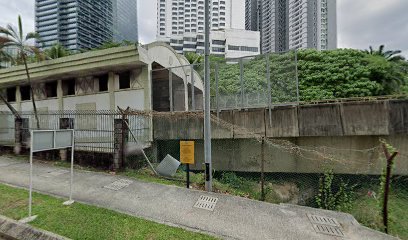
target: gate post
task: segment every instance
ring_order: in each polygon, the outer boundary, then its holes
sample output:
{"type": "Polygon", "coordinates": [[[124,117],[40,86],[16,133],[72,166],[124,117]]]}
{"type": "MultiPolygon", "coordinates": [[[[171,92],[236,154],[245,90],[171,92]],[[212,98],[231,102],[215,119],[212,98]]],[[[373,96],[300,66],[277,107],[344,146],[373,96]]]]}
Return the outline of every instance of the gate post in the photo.
{"type": "Polygon", "coordinates": [[[14,153],[18,155],[21,154],[22,146],[22,130],[23,120],[20,118],[15,118],[15,140],[14,153]]]}
{"type": "Polygon", "coordinates": [[[125,152],[126,145],[128,138],[128,130],[125,121],[128,121],[126,115],[122,115],[122,119],[115,119],[114,126],[114,157],[113,170],[115,171],[121,168],[125,168],[125,157],[126,159],[125,152]]]}

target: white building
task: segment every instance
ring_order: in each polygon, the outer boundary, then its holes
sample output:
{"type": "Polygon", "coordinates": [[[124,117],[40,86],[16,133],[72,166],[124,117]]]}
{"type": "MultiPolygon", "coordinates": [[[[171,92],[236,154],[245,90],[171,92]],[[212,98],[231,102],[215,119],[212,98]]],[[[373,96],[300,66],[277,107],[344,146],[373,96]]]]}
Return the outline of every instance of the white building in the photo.
{"type": "MultiPolygon", "coordinates": [[[[178,53],[191,52],[204,53],[204,0],[158,0],[157,7],[157,40],[165,42],[171,45],[178,53]]],[[[259,37],[259,33],[243,30],[245,21],[244,4],[244,0],[212,0],[210,5],[211,49],[211,54],[224,55],[227,57],[230,55],[235,57],[259,54],[259,41],[255,41],[259,37]],[[228,42],[237,46],[239,50],[228,50],[228,42]],[[235,40],[231,38],[239,37],[235,40]]]]}

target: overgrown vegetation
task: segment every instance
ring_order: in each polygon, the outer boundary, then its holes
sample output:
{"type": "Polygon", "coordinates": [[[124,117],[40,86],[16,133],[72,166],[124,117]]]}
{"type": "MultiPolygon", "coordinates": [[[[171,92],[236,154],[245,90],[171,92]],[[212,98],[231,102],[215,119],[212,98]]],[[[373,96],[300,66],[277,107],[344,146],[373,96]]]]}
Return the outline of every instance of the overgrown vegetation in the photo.
{"type": "MultiPolygon", "coordinates": [[[[73,239],[93,239],[97,240],[104,239],[185,239],[215,239],[215,238],[201,234],[189,232],[185,230],[160,224],[101,208],[83,204],[77,203],[71,206],[62,206],[63,200],[41,194],[34,193],[33,198],[34,199],[33,212],[39,217],[31,223],[34,226],[73,239]]],[[[27,213],[27,191],[6,186],[0,184],[0,214],[17,220],[26,217],[27,213]]]]}
{"type": "Polygon", "coordinates": [[[357,185],[352,185],[351,186],[349,182],[345,182],[342,178],[336,179],[334,175],[333,170],[328,170],[320,177],[319,184],[319,188],[317,196],[315,198],[316,203],[319,208],[330,210],[341,211],[347,211],[351,209],[354,198],[354,190],[357,185]]]}
{"type": "MultiPolygon", "coordinates": [[[[401,51],[384,51],[384,47],[380,50],[364,51],[352,49],[340,49],[325,51],[319,51],[311,49],[299,50],[297,54],[300,99],[305,101],[342,98],[408,94],[408,63],[402,56],[397,55],[401,51]]],[[[271,97],[273,103],[296,100],[296,68],[294,51],[283,54],[271,54],[269,57],[272,91],[271,97]]],[[[244,67],[243,79],[245,94],[267,90],[267,56],[258,56],[257,57],[245,59],[243,63],[244,67]]],[[[225,63],[223,59],[211,57],[213,67],[218,61],[219,71],[219,92],[226,95],[237,94],[241,92],[240,77],[240,64],[225,63]]],[[[215,86],[215,72],[212,76],[212,86],[215,86]]],[[[215,95],[215,88],[211,94],[215,95]]]]}

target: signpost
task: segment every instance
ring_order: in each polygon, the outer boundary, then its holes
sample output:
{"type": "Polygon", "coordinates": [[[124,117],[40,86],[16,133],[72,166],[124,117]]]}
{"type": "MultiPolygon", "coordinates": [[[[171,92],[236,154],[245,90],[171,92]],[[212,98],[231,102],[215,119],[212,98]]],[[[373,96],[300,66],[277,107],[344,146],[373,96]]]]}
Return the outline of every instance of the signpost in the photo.
{"type": "Polygon", "coordinates": [[[190,164],[194,164],[195,163],[194,158],[194,141],[180,141],[180,162],[184,164],[186,164],[187,184],[187,188],[190,188],[190,177],[189,179],[190,173],[189,175],[190,169],[190,164]]]}
{"type": "Polygon", "coordinates": [[[31,133],[30,156],[30,165],[29,188],[29,216],[21,221],[27,223],[32,221],[38,216],[32,216],[32,198],[33,176],[33,153],[38,152],[71,148],[71,165],[70,188],[69,201],[62,203],[65,205],[70,205],[74,203],[72,199],[73,174],[74,152],[74,130],[32,130],[31,133]]]}

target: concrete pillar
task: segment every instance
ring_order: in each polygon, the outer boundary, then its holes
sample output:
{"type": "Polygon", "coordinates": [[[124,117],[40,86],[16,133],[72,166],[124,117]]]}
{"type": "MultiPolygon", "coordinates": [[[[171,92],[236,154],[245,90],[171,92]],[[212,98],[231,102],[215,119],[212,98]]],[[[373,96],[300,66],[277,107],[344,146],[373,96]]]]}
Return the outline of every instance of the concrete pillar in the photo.
{"type": "Polygon", "coordinates": [[[109,72],[108,87],[109,96],[110,104],[110,110],[116,110],[115,95],[115,74],[113,72],[109,72]]]}
{"type": "Polygon", "coordinates": [[[63,109],[64,111],[63,98],[63,93],[62,84],[62,80],[58,80],[57,83],[57,92],[58,106],[58,110],[62,111],[63,109]]]}
{"type": "Polygon", "coordinates": [[[20,86],[17,86],[16,89],[16,109],[17,111],[21,111],[22,110],[21,103],[22,102],[21,91],[20,86]]]}
{"type": "Polygon", "coordinates": [[[15,140],[14,153],[18,155],[19,154],[21,153],[22,147],[22,133],[23,123],[22,119],[15,118],[15,140]]]}
{"type": "Polygon", "coordinates": [[[114,124],[114,155],[113,170],[117,170],[125,167],[125,150],[126,144],[128,140],[128,131],[127,126],[124,121],[129,121],[124,117],[126,116],[122,116],[122,119],[115,119],[114,124]]]}

